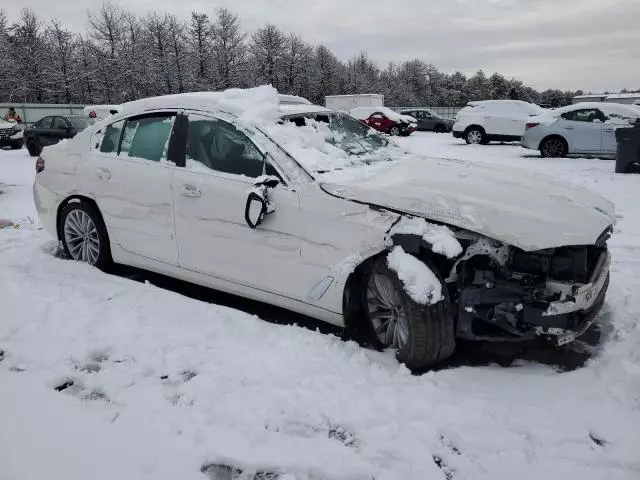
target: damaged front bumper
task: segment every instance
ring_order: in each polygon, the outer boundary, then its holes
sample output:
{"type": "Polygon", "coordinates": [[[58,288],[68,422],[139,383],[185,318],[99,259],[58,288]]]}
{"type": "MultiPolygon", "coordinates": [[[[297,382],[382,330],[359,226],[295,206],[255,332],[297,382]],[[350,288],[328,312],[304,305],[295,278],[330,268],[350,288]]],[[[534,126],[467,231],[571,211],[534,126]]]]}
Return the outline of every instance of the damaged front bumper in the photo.
{"type": "Polygon", "coordinates": [[[541,290],[535,290],[535,297],[553,298],[552,302],[532,298],[532,290],[525,289],[509,280],[483,285],[477,284],[473,287],[465,289],[460,295],[457,331],[457,337],[473,340],[502,341],[525,341],[540,336],[548,337],[557,345],[564,345],[576,339],[588,329],[603,305],[609,283],[610,253],[604,249],[598,260],[587,283],[564,282],[548,280],[541,290]],[[489,330],[476,328],[479,322],[494,328],[489,330]]]}

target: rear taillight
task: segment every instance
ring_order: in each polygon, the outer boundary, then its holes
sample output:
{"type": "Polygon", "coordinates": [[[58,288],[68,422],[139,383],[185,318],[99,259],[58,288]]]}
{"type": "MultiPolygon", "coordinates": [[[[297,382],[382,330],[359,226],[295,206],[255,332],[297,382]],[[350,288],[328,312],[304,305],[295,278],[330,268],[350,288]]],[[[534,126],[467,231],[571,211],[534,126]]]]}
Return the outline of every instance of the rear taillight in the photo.
{"type": "Polygon", "coordinates": [[[535,127],[539,125],[539,123],[532,122],[528,122],[527,124],[526,122],[526,128],[527,130],[535,127]]]}
{"type": "Polygon", "coordinates": [[[38,157],[35,168],[36,168],[36,173],[40,173],[40,172],[44,171],[45,167],[45,162],[43,158],[42,157],[38,157]]]}

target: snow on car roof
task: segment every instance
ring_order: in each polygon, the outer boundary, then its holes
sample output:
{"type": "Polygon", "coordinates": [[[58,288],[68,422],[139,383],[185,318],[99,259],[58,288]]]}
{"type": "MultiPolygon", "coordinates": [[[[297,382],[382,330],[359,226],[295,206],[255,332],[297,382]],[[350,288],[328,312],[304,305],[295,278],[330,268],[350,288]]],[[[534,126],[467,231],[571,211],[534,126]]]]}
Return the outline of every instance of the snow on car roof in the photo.
{"type": "Polygon", "coordinates": [[[631,114],[636,113],[636,114],[640,113],[640,109],[636,106],[627,104],[623,104],[599,102],[581,102],[575,104],[550,110],[545,115],[556,117],[564,113],[565,113],[577,110],[588,109],[599,109],[606,113],[616,111],[623,111],[631,114]]]}
{"type": "Polygon", "coordinates": [[[255,125],[267,122],[273,122],[280,116],[278,109],[280,105],[279,95],[276,89],[270,86],[262,86],[248,89],[231,89],[219,92],[194,92],[153,97],[137,100],[123,104],[121,114],[125,116],[146,111],[168,109],[186,109],[216,111],[221,111],[238,117],[239,121],[244,124],[255,125]]]}
{"type": "Polygon", "coordinates": [[[397,122],[404,121],[415,122],[414,118],[407,115],[404,115],[396,112],[387,107],[381,106],[367,106],[365,107],[357,107],[350,110],[349,114],[354,117],[363,120],[367,118],[372,114],[378,112],[382,113],[388,118],[392,120],[397,122]]]}
{"type": "Polygon", "coordinates": [[[310,113],[330,113],[334,111],[321,106],[320,106],[309,103],[310,104],[295,104],[281,103],[278,109],[281,114],[285,116],[292,115],[298,115],[310,113]]]}

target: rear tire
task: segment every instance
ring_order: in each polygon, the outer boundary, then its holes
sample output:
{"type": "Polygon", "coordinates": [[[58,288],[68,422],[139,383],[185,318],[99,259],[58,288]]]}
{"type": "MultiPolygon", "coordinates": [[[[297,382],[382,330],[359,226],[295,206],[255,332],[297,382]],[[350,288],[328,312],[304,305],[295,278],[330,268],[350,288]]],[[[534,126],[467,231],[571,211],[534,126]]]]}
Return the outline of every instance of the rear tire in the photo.
{"type": "Polygon", "coordinates": [[[640,174],[640,163],[636,162],[628,165],[626,169],[626,173],[633,174],[640,174]]]}
{"type": "Polygon", "coordinates": [[[82,201],[71,201],[64,206],[60,214],[58,232],[65,252],[68,258],[87,263],[104,271],[108,270],[112,263],[109,240],[106,228],[101,215],[93,205],[82,201]]]}
{"type": "Polygon", "coordinates": [[[541,142],[540,147],[540,153],[543,158],[558,158],[565,157],[568,152],[568,146],[565,140],[560,137],[555,136],[547,138],[541,142]]]}
{"type": "Polygon", "coordinates": [[[489,143],[487,139],[486,134],[482,128],[473,126],[475,127],[470,127],[466,130],[464,134],[464,138],[467,144],[484,144],[489,143]]]}
{"type": "Polygon", "coordinates": [[[35,157],[39,155],[41,150],[41,149],[37,143],[37,139],[29,139],[26,144],[28,152],[31,157],[35,157]]]}
{"type": "Polygon", "coordinates": [[[388,267],[386,255],[375,260],[364,280],[362,291],[364,309],[369,331],[374,345],[379,348],[395,348],[397,359],[412,370],[426,368],[451,356],[455,350],[454,323],[450,308],[450,303],[443,284],[445,299],[434,305],[421,305],[413,301],[405,291],[403,284],[395,272],[388,267]],[[389,307],[384,306],[385,302],[389,307]]]}

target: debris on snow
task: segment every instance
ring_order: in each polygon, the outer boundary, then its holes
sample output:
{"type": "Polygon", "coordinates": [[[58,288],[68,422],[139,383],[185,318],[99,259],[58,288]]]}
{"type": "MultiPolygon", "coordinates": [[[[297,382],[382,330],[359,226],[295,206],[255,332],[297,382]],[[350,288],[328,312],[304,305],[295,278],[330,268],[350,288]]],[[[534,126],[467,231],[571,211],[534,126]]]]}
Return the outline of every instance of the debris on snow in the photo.
{"type": "Polygon", "coordinates": [[[425,264],[415,257],[405,252],[400,246],[395,246],[386,259],[389,267],[398,274],[399,279],[404,283],[405,290],[412,300],[421,305],[434,304],[442,300],[442,287],[441,283],[435,275],[425,264]]]}

